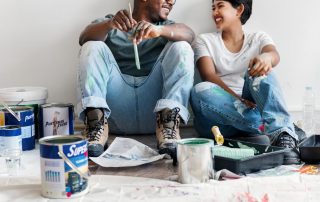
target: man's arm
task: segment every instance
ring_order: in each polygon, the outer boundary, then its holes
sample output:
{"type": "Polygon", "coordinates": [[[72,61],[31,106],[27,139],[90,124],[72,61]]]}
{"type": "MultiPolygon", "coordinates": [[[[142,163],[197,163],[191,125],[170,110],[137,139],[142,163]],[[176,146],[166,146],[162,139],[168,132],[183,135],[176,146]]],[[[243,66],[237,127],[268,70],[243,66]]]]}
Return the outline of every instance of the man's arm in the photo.
{"type": "Polygon", "coordinates": [[[186,41],[191,44],[194,39],[195,35],[192,29],[187,26],[187,25],[180,23],[176,23],[174,24],[166,25],[162,26],[162,31],[161,35],[171,41],[186,41]]]}
{"type": "Polygon", "coordinates": [[[89,25],[83,30],[81,34],[80,33],[79,43],[81,46],[88,41],[104,41],[107,36],[107,33],[114,28],[114,25],[110,19],[107,19],[101,22],[95,23],[89,25]]]}
{"type": "Polygon", "coordinates": [[[149,22],[145,21],[140,21],[136,27],[136,31],[134,37],[134,42],[139,43],[144,39],[154,38],[159,37],[163,37],[171,41],[186,41],[191,44],[194,39],[195,35],[191,28],[190,28],[184,24],[180,23],[178,23],[167,25],[154,25],[149,22]]]}
{"type": "Polygon", "coordinates": [[[106,38],[109,31],[113,29],[119,29],[120,31],[127,32],[131,30],[137,23],[131,16],[129,12],[130,11],[128,11],[124,9],[117,12],[112,18],[108,19],[103,20],[105,21],[89,24],[81,34],[79,40],[79,44],[82,46],[85,42],[90,41],[104,41],[106,38]]]}

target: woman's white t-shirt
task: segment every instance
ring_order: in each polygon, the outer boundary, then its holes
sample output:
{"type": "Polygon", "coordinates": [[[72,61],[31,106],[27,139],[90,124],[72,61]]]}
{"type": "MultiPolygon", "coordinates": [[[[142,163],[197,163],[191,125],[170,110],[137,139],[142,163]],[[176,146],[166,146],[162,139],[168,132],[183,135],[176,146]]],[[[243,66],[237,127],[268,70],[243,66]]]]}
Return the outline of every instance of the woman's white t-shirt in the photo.
{"type": "Polygon", "coordinates": [[[256,56],[260,54],[264,46],[269,45],[274,45],[274,43],[270,36],[263,32],[248,33],[244,32],[244,41],[243,45],[241,49],[238,53],[233,53],[228,50],[225,46],[222,37],[221,32],[210,33],[200,34],[195,40],[192,45],[195,55],[195,61],[202,57],[207,56],[211,57],[216,68],[216,72],[225,84],[233,90],[236,94],[241,95],[244,82],[244,75],[248,67],[250,60],[256,56]]]}

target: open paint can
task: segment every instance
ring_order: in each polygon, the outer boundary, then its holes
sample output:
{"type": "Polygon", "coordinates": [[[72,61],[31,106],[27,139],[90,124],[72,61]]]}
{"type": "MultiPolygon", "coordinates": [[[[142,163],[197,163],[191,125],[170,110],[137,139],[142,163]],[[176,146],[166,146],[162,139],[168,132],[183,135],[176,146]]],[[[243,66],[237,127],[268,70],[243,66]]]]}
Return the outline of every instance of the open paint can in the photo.
{"type": "MultiPolygon", "coordinates": [[[[39,105],[46,103],[46,101],[48,97],[48,92],[47,88],[41,87],[36,87],[27,86],[23,87],[16,87],[4,88],[0,89],[0,100],[7,104],[7,105],[14,106],[27,106],[33,108],[34,115],[35,133],[35,138],[39,140],[38,126],[39,128],[38,119],[38,115],[39,105]]],[[[0,117],[0,125],[2,124],[1,119],[1,114],[0,117]]]]}
{"type": "Polygon", "coordinates": [[[59,135],[57,136],[51,136],[42,138],[39,140],[40,148],[41,179],[41,191],[43,196],[49,198],[73,198],[82,196],[88,192],[88,159],[87,140],[80,135],[59,135]]]}
{"type": "Polygon", "coordinates": [[[0,116],[4,116],[4,122],[6,126],[9,125],[16,125],[20,127],[21,128],[22,148],[23,151],[35,149],[35,136],[34,117],[34,113],[32,108],[31,107],[21,106],[13,106],[9,108],[16,114],[16,116],[20,118],[20,120],[18,120],[6,109],[0,109],[0,114],[4,114],[0,116]]]}
{"type": "Polygon", "coordinates": [[[212,148],[214,144],[213,140],[202,138],[189,138],[185,139],[177,141],[177,149],[178,171],[178,181],[183,184],[204,183],[209,181],[209,179],[213,178],[214,171],[213,168],[213,159],[212,148]]]}

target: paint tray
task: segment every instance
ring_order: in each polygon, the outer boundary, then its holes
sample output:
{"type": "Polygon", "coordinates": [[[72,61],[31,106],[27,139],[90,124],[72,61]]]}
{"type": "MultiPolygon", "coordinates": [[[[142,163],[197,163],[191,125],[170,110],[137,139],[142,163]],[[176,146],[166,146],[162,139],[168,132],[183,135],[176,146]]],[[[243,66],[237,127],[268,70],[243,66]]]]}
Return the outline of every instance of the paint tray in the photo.
{"type": "Polygon", "coordinates": [[[217,156],[214,156],[214,167],[216,171],[223,169],[226,169],[233,172],[237,174],[246,174],[256,172],[262,170],[269,169],[283,164],[284,154],[286,151],[286,149],[279,147],[265,145],[261,145],[242,141],[238,141],[229,139],[225,139],[224,144],[222,145],[234,148],[252,148],[255,152],[255,156],[247,157],[239,159],[235,159],[217,156]]]}
{"type": "Polygon", "coordinates": [[[300,156],[301,160],[309,164],[315,164],[320,163],[320,135],[312,135],[304,140],[299,144],[300,156]]]}

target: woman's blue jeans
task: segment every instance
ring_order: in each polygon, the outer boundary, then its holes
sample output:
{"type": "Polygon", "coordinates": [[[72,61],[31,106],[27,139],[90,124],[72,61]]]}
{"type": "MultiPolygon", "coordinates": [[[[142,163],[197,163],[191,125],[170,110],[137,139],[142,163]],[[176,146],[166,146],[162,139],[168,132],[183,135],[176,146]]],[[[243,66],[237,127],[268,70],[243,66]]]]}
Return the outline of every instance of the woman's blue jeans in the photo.
{"type": "Polygon", "coordinates": [[[250,109],[239,100],[214,83],[208,82],[203,82],[198,84],[192,89],[191,96],[191,104],[195,117],[194,122],[195,128],[201,137],[212,138],[211,127],[215,125],[219,127],[221,132],[225,137],[250,136],[265,134],[269,136],[271,142],[275,141],[281,132],[286,132],[296,139],[298,138],[294,131],[294,127],[289,114],[288,114],[281,90],[274,73],[272,72],[267,75],[269,76],[255,77],[249,77],[246,73],[242,96],[242,98],[249,100],[257,104],[255,109],[250,109]]]}

